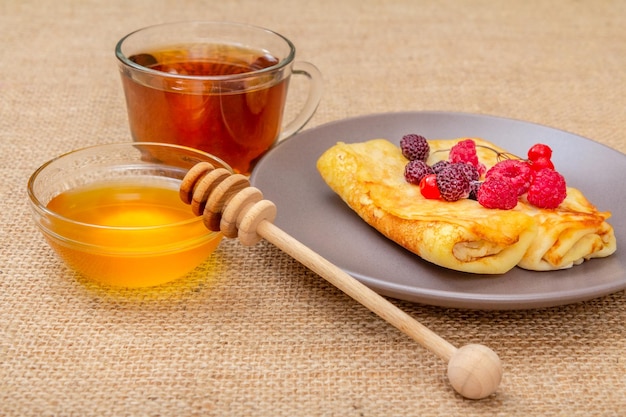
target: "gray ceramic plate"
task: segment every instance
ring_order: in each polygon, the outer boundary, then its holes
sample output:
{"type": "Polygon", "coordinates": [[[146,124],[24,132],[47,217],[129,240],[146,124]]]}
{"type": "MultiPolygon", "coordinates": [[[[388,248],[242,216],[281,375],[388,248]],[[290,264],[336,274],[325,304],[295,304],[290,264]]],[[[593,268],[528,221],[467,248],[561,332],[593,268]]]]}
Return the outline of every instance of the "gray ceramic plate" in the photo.
{"type": "Polygon", "coordinates": [[[278,207],[276,225],[362,282],[383,295],[410,301],[439,306],[478,309],[523,309],[547,307],[582,301],[609,294],[626,288],[626,254],[619,248],[626,240],[626,191],[623,182],[626,177],[626,155],[585,138],[556,129],[511,119],[459,113],[431,112],[407,112],[370,115],[334,122],[302,132],[282,142],[263,158],[255,168],[250,180],[278,207]],[[614,216],[609,220],[616,232],[619,250],[609,258],[592,260],[568,270],[549,272],[532,272],[516,268],[501,276],[473,275],[448,270],[426,262],[384,237],[364,222],[327,187],[316,170],[316,161],[323,152],[338,141],[357,142],[375,138],[385,138],[396,143],[406,133],[418,133],[430,138],[481,137],[519,155],[525,155],[528,148],[539,141],[553,148],[553,161],[570,185],[582,190],[599,209],[611,211],[614,216]]]}

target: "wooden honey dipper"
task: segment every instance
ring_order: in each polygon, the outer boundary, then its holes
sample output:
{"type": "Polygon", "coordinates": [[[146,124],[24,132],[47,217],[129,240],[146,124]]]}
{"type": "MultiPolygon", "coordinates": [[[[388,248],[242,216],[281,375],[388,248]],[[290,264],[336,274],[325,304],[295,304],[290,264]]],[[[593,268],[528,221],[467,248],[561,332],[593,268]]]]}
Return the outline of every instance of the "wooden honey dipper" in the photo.
{"type": "Polygon", "coordinates": [[[190,204],[195,215],[202,216],[205,226],[211,231],[221,231],[227,238],[238,238],[242,244],[252,246],[264,238],[316,273],[448,363],[447,375],[452,386],[462,396],[472,399],[482,399],[494,393],[500,384],[502,373],[501,362],[496,353],[486,346],[478,344],[468,344],[458,349],[387,300],[273,224],[277,211],[273,202],[264,199],[261,190],[251,186],[247,176],[232,173],[224,168],[216,168],[208,162],[201,162],[192,167],[184,178],[180,187],[180,197],[186,204],[190,204]]]}

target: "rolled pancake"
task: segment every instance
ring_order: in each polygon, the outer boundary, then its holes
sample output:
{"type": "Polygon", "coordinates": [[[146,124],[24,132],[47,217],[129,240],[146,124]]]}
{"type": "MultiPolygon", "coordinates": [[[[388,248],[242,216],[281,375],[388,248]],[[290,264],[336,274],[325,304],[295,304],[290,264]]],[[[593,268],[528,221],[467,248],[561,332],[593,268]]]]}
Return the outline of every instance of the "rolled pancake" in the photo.
{"type": "MultiPolygon", "coordinates": [[[[615,238],[612,229],[605,221],[609,213],[599,213],[577,190],[569,189],[566,201],[556,210],[542,210],[521,201],[514,210],[486,209],[474,200],[464,199],[454,202],[425,199],[417,186],[407,183],[404,178],[404,169],[407,161],[397,146],[383,138],[352,144],[338,143],[323,154],[317,162],[317,168],[325,181],[361,218],[385,236],[426,260],[444,267],[464,272],[501,275],[517,265],[530,270],[546,270],[566,268],[591,257],[606,256],[615,251],[615,238]]],[[[506,152],[485,140],[473,138],[476,143],[480,161],[488,168],[498,162],[498,152],[506,152]]],[[[428,164],[448,158],[448,149],[463,138],[450,140],[430,140],[431,154],[428,164]]]]}
{"type": "Polygon", "coordinates": [[[584,196],[578,189],[568,187],[566,198],[556,210],[539,209],[531,205],[523,198],[515,210],[523,211],[534,217],[539,227],[538,236],[532,242],[518,265],[525,269],[541,271],[570,268],[592,258],[599,258],[608,256],[614,253],[616,249],[616,240],[613,228],[606,221],[611,215],[607,212],[599,212],[584,196]]]}

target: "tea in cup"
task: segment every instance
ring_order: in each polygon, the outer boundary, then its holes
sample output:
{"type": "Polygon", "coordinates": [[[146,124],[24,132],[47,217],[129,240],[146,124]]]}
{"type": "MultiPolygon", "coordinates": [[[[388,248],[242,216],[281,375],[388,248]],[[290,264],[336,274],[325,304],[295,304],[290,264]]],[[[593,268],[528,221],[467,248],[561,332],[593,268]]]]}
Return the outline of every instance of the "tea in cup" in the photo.
{"type": "Polygon", "coordinates": [[[267,29],[243,24],[223,22],[181,22],[152,26],[130,33],[118,42],[116,50],[126,101],[131,133],[134,141],[162,142],[187,146],[207,152],[224,160],[238,173],[249,174],[257,161],[278,141],[294,134],[310,120],[320,101],[322,88],[321,74],[315,66],[307,62],[295,61],[295,47],[286,37],[267,29]],[[297,116],[283,128],[283,116],[286,105],[289,82],[292,74],[305,76],[310,82],[307,98],[297,116]]]}

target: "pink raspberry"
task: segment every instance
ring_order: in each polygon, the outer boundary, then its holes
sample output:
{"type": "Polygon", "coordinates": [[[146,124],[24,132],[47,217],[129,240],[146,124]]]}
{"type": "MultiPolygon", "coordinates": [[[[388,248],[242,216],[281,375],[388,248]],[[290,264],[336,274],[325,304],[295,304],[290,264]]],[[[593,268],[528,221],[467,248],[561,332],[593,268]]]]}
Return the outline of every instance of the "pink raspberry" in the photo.
{"type": "Polygon", "coordinates": [[[518,199],[517,190],[511,183],[511,181],[503,177],[492,177],[485,180],[478,190],[477,193],[477,201],[483,206],[487,208],[508,210],[513,208],[517,205],[518,199]]]}
{"type": "Polygon", "coordinates": [[[566,182],[563,176],[558,172],[548,168],[544,168],[535,174],[528,190],[527,197],[528,202],[535,206],[540,208],[553,209],[559,206],[567,196],[566,186],[566,182]]]}
{"type": "Polygon", "coordinates": [[[479,162],[478,157],[476,150],[476,145],[473,139],[466,139],[460,141],[451,148],[449,155],[449,161],[452,163],[467,163],[475,167],[479,173],[479,174],[483,174],[485,171],[485,166],[479,162]]]}
{"type": "Polygon", "coordinates": [[[451,148],[449,155],[449,161],[453,163],[463,162],[464,163],[468,163],[474,166],[478,165],[478,159],[477,155],[475,142],[471,139],[465,139],[460,141],[451,148]]]}
{"type": "Polygon", "coordinates": [[[486,179],[494,177],[500,178],[503,177],[511,181],[511,183],[517,191],[517,195],[519,196],[527,192],[530,185],[532,174],[532,170],[527,162],[519,160],[510,159],[501,161],[488,170],[485,176],[486,179]]]}

